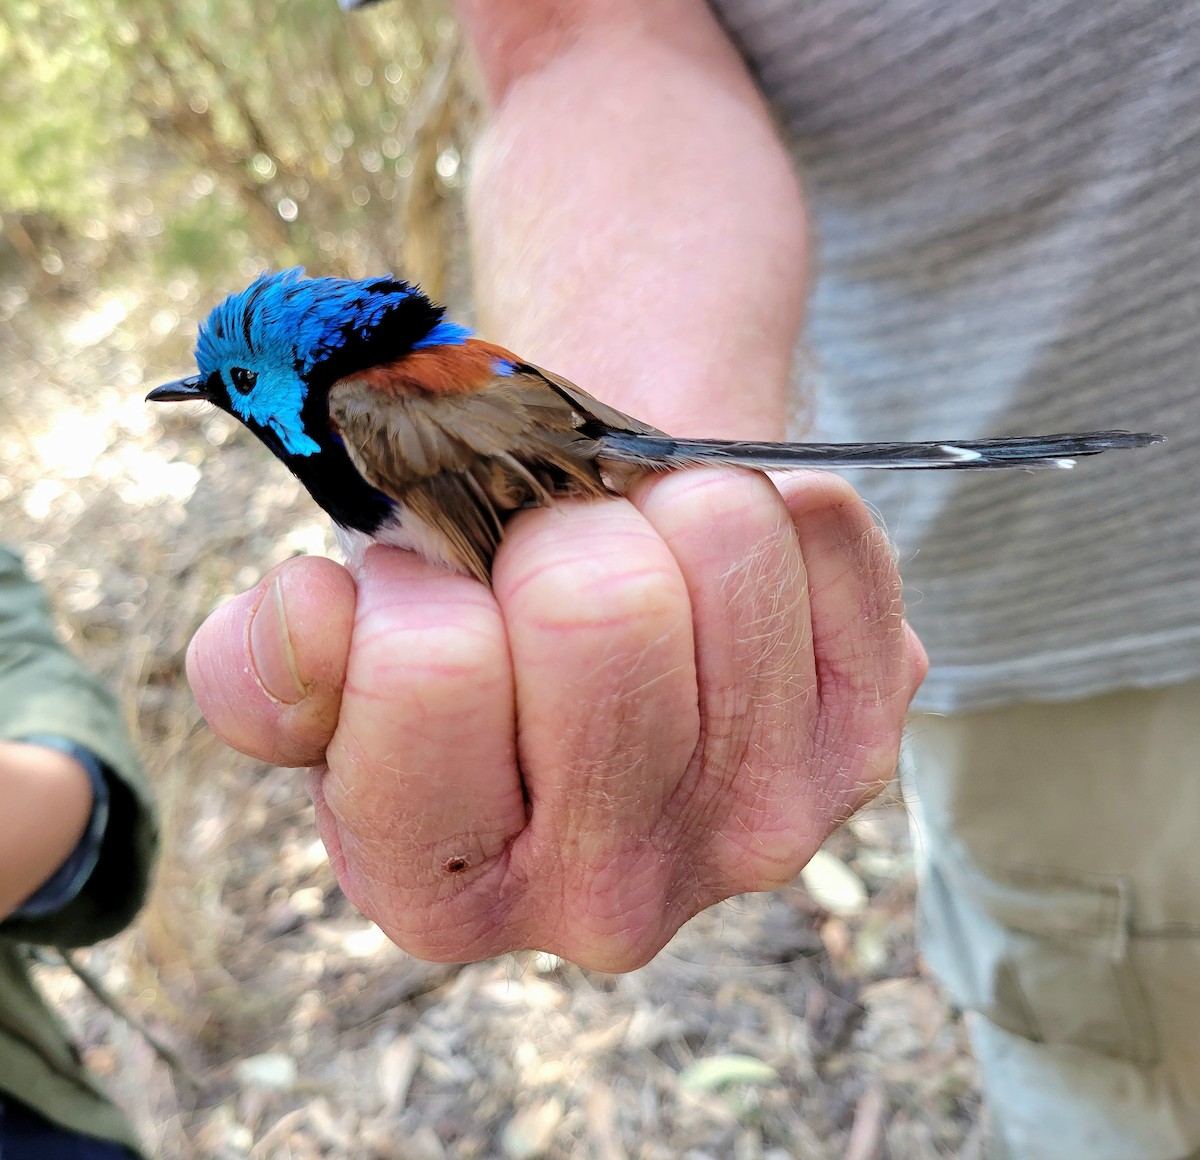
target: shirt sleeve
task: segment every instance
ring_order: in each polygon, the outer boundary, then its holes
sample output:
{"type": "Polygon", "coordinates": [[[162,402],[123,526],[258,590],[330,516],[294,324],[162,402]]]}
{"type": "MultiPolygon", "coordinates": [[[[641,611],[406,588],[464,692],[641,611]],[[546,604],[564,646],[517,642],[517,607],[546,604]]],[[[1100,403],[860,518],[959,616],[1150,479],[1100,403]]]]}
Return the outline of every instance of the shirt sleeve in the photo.
{"type": "Polygon", "coordinates": [[[146,897],[157,846],[157,826],[149,788],[115,696],[57,639],[46,593],[26,575],[18,555],[0,545],[0,739],[9,740],[55,737],[87,753],[101,771],[108,802],[102,817],[94,811],[84,843],[94,838],[96,849],[76,851],[80,861],[61,871],[70,882],[58,908],[11,914],[0,926],[0,939],[69,947],[85,945],[113,935],[130,922],[146,897]]]}

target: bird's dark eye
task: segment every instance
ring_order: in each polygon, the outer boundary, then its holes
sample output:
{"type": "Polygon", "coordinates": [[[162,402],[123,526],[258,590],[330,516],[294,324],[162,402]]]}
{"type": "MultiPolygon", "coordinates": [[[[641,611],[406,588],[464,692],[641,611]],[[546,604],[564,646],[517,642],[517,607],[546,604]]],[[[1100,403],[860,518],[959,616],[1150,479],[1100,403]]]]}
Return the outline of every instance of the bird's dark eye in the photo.
{"type": "Polygon", "coordinates": [[[234,365],[230,370],[230,377],[233,387],[242,394],[248,394],[255,385],[257,378],[257,373],[253,370],[234,365]]]}

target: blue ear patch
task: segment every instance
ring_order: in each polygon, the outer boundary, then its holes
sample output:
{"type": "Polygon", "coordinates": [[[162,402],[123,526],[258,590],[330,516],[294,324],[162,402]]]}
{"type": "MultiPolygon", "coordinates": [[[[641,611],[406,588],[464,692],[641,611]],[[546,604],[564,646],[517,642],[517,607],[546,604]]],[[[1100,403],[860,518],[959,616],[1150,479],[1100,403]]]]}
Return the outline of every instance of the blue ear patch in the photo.
{"type": "MultiPolygon", "coordinates": [[[[307,386],[291,367],[281,371],[270,370],[260,373],[252,390],[244,395],[235,390],[228,392],[230,407],[233,413],[242,420],[273,432],[286,452],[291,455],[308,456],[321,450],[320,445],[304,431],[302,412],[307,394],[307,386]]],[[[227,369],[222,376],[228,384],[230,377],[227,369]]]]}

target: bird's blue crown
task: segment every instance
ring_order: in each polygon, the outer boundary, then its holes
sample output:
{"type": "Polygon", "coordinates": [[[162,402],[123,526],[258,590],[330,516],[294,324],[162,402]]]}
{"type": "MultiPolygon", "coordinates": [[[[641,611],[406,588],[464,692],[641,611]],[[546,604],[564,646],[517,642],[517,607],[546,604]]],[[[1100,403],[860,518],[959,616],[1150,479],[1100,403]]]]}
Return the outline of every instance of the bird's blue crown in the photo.
{"type": "Polygon", "coordinates": [[[265,272],[246,289],[230,296],[213,309],[201,327],[195,354],[198,367],[205,376],[222,367],[234,342],[255,362],[291,367],[307,382],[317,374],[327,383],[348,373],[395,360],[415,348],[462,341],[470,332],[444,318],[444,309],[430,301],[418,288],[389,276],[360,280],[306,277],[301,267],[277,273],[265,272]]]}
{"type": "Polygon", "coordinates": [[[388,277],[359,280],[306,277],[300,268],[277,273],[264,273],[244,291],[230,296],[214,308],[201,327],[194,357],[210,399],[248,424],[278,455],[309,456],[320,450],[320,441],[329,435],[324,390],[342,377],[396,361],[418,348],[463,343],[472,332],[444,318],[445,310],[408,283],[388,277]]]}

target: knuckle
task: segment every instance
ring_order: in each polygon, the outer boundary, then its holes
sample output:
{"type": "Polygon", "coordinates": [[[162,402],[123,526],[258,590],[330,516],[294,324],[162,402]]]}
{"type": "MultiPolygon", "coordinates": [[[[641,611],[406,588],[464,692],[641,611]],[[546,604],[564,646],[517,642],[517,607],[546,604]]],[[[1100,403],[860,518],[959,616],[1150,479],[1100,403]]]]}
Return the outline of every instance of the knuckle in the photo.
{"type": "Polygon", "coordinates": [[[654,498],[665,507],[664,514],[678,531],[696,530],[708,536],[716,528],[732,527],[746,540],[755,541],[779,535],[785,524],[777,504],[764,502],[772,493],[767,481],[756,473],[725,470],[697,469],[682,472],[659,485],[662,490],[654,498]]]}
{"type": "MultiPolygon", "coordinates": [[[[675,928],[668,920],[670,879],[664,859],[649,851],[658,847],[653,843],[638,843],[638,848],[594,850],[586,857],[565,856],[560,852],[550,854],[528,870],[530,887],[522,900],[527,945],[550,950],[578,966],[613,973],[624,973],[644,965],[663,947],[675,928]]],[[[682,922],[690,913],[677,919],[682,922]]]]}
{"type": "Polygon", "coordinates": [[[898,766],[904,719],[902,707],[886,712],[855,717],[845,715],[835,720],[825,718],[816,747],[823,770],[818,780],[821,790],[820,807],[839,822],[875,795],[892,780],[898,766]]]}
{"type": "Polygon", "coordinates": [[[396,907],[390,906],[383,912],[370,905],[363,912],[381,928],[391,941],[411,955],[428,962],[449,963],[478,961],[519,949],[519,943],[482,906],[450,907],[443,903],[433,907],[412,908],[403,921],[398,921],[396,907]]]}
{"type": "Polygon", "coordinates": [[[521,575],[506,587],[501,600],[533,626],[546,632],[612,632],[624,638],[663,634],[688,618],[689,608],[684,580],[664,543],[646,527],[639,526],[625,530],[603,529],[596,534],[582,535],[588,529],[572,529],[571,535],[561,537],[548,549],[523,562],[521,575]]]}
{"type": "Polygon", "coordinates": [[[724,897],[732,897],[747,893],[760,893],[783,889],[795,879],[814,851],[791,842],[781,842],[766,844],[752,852],[744,848],[726,853],[726,861],[724,897]]]}
{"type": "Polygon", "coordinates": [[[651,923],[626,918],[618,925],[607,923],[578,923],[562,932],[553,942],[551,949],[569,962],[585,969],[614,974],[628,973],[645,965],[661,950],[668,940],[659,921],[651,923]]]}
{"type": "Polygon", "coordinates": [[[570,585],[568,599],[563,601],[547,601],[536,618],[542,628],[553,631],[611,631],[627,637],[641,638],[647,635],[659,635],[678,621],[684,596],[681,583],[675,570],[658,562],[644,562],[636,566],[612,564],[591,569],[583,583],[570,585]]]}
{"type": "Polygon", "coordinates": [[[903,627],[904,636],[909,658],[909,672],[908,699],[911,703],[928,672],[930,662],[924,646],[909,625],[905,623],[903,627]]]}
{"type": "Polygon", "coordinates": [[[506,859],[503,855],[485,860],[475,844],[439,844],[437,849],[410,850],[405,857],[397,858],[395,843],[379,835],[368,841],[359,836],[351,842],[350,858],[356,869],[356,905],[400,948],[421,959],[438,962],[470,962],[520,948],[521,940],[510,918],[511,897],[504,888],[506,859]],[[387,848],[372,854],[370,846],[378,842],[387,848]]]}
{"type": "Polygon", "coordinates": [[[665,941],[656,937],[636,942],[630,941],[617,945],[610,942],[603,945],[592,944],[573,953],[568,951],[559,955],[582,969],[609,974],[626,974],[639,969],[651,961],[665,945],[665,941]]]}
{"type": "Polygon", "coordinates": [[[363,617],[356,628],[348,682],[359,692],[369,691],[385,700],[419,689],[431,694],[467,685],[476,689],[497,671],[507,652],[501,623],[489,608],[456,604],[440,617],[432,606],[423,607],[421,619],[398,619],[380,612],[363,617]]]}

